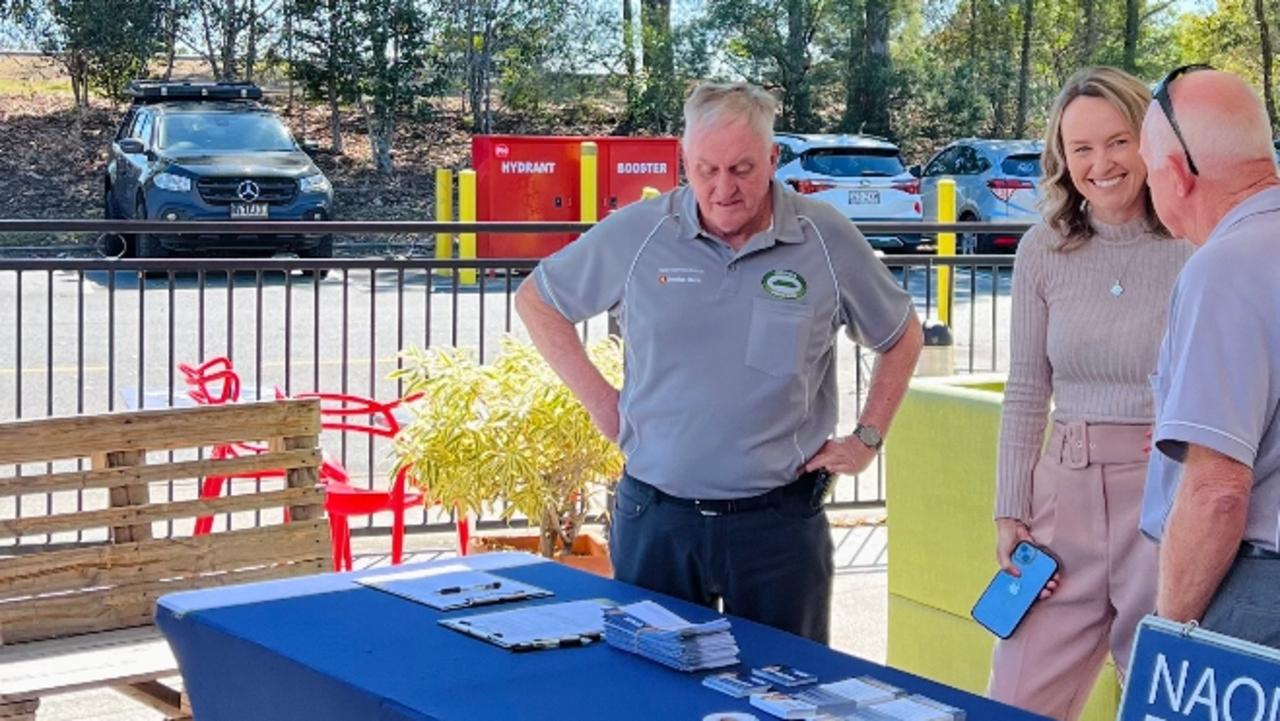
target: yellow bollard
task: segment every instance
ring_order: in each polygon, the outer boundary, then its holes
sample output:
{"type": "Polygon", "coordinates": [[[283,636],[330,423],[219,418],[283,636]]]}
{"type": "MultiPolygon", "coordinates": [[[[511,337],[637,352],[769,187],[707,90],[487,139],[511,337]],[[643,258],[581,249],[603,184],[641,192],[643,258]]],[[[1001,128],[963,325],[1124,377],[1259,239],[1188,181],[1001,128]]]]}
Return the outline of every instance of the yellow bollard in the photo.
{"type": "MultiPolygon", "coordinates": [[[[476,219],[476,172],[471,169],[466,169],[459,172],[458,176],[459,194],[459,221],[465,223],[474,223],[476,219]]],[[[459,234],[459,247],[458,258],[463,259],[475,259],[477,251],[476,244],[476,234],[472,232],[459,234]]],[[[473,285],[477,283],[477,270],[473,268],[465,268],[460,271],[459,283],[463,285],[473,285]]]]}
{"type": "MultiPolygon", "coordinates": [[[[436,210],[435,218],[439,222],[453,221],[453,178],[452,171],[446,168],[438,168],[436,172],[436,184],[435,188],[436,210]]],[[[454,250],[454,237],[452,233],[436,233],[435,258],[439,260],[452,259],[454,250]]],[[[448,276],[452,273],[451,269],[439,268],[434,271],[436,275],[448,276]]]]}
{"type": "Polygon", "coordinates": [[[646,186],[642,189],[641,196],[641,200],[646,200],[659,197],[661,195],[661,191],[651,186],[646,186]]]}
{"type": "Polygon", "coordinates": [[[598,219],[598,149],[596,143],[589,141],[583,141],[580,146],[580,220],[585,223],[595,223],[598,219]]]}
{"type": "MultiPolygon", "coordinates": [[[[949,177],[938,180],[937,223],[956,223],[956,190],[955,181],[949,177]]],[[[950,267],[939,267],[937,273],[937,291],[938,317],[941,322],[949,326],[953,298],[951,281],[952,272],[950,267]]],[[[952,232],[938,234],[937,257],[951,257],[955,255],[956,247],[956,234],[952,232]]]]}

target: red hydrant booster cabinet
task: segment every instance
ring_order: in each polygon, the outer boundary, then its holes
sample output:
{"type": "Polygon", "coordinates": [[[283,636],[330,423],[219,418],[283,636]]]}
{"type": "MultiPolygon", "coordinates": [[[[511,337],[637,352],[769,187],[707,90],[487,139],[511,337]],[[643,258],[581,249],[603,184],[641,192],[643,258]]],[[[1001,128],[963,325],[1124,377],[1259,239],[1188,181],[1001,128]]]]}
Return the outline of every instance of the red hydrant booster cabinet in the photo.
{"type": "MultiPolygon", "coordinates": [[[[581,144],[589,140],[597,145],[598,168],[596,217],[602,219],[618,208],[640,199],[645,186],[664,192],[675,187],[679,177],[679,151],[677,138],[586,137],[481,135],[472,137],[472,164],[477,176],[477,221],[544,221],[575,222],[582,219],[579,197],[581,174],[581,144]]],[[[477,235],[477,258],[542,258],[567,245],[577,234],[481,234],[477,235]]]]}

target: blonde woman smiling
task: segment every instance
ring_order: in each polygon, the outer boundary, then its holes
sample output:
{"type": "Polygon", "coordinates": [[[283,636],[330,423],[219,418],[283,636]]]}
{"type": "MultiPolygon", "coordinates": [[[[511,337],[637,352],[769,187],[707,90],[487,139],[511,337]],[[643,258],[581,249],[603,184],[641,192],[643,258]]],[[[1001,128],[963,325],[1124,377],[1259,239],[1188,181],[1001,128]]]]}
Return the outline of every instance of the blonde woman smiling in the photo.
{"type": "Polygon", "coordinates": [[[1170,238],[1153,210],[1138,145],[1141,122],[1152,96],[1141,82],[1118,69],[1083,69],[1070,78],[1054,102],[1047,128],[1041,185],[1043,220],[1020,240],[1014,269],[1010,369],[1005,393],[999,450],[996,508],[997,558],[1002,568],[1017,573],[1009,558],[1016,543],[1025,539],[1049,548],[1061,561],[1060,576],[1009,639],[996,643],[989,696],[1057,719],[1077,719],[1109,651],[1123,679],[1137,622],[1155,606],[1156,547],[1138,532],[1138,520],[1147,459],[1144,446],[1154,415],[1149,377],[1154,368],[1173,280],[1192,250],[1187,242],[1170,238]]]}

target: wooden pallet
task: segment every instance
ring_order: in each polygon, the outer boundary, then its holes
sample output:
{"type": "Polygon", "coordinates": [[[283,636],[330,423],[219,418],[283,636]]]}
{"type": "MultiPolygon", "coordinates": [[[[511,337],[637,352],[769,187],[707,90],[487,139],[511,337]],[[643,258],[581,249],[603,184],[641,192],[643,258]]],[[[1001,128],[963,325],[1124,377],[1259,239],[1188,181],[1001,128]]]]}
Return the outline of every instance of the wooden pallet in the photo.
{"type": "Polygon", "coordinates": [[[158,680],[178,674],[177,663],[153,624],[156,598],[175,591],[315,573],[329,567],[329,527],[322,517],[323,492],[318,485],[320,414],[317,400],[206,406],[0,423],[0,466],[16,469],[13,475],[0,479],[0,498],[45,499],[47,514],[0,517],[0,567],[0,721],[31,721],[43,695],[107,686],[162,712],[170,719],[191,718],[183,694],[158,680]],[[155,500],[152,484],[284,470],[284,486],[211,499],[155,500]],[[292,522],[228,530],[201,536],[152,537],[152,524],[214,514],[287,510],[292,522]],[[269,451],[248,457],[212,460],[194,452],[222,444],[266,441],[269,451]],[[55,499],[78,491],[97,492],[108,500],[95,508],[61,509],[55,499]],[[76,458],[89,461],[84,471],[69,466],[76,458]],[[66,542],[70,538],[106,538],[97,542],[66,542]],[[156,462],[158,456],[190,459],[156,462]]]}

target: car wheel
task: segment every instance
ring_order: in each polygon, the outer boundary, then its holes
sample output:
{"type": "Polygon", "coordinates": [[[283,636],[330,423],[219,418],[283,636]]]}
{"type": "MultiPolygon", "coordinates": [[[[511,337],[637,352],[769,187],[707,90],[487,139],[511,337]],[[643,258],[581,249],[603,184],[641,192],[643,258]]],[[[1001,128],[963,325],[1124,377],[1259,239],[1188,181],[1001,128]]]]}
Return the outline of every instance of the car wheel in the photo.
{"type": "MultiPolygon", "coordinates": [[[[978,235],[974,232],[962,232],[956,234],[956,255],[971,255],[978,252],[978,235]]],[[[971,214],[967,213],[957,218],[957,222],[976,222],[977,218],[971,214]]]]}
{"type": "MultiPolygon", "coordinates": [[[[140,258],[156,258],[165,256],[165,251],[157,238],[150,234],[136,233],[134,239],[132,256],[140,258]]],[[[134,220],[146,220],[148,216],[145,204],[140,198],[135,207],[134,220]]]]}
{"type": "MultiPolygon", "coordinates": [[[[328,259],[333,257],[334,243],[332,236],[325,236],[315,247],[301,255],[307,258],[328,259]]],[[[328,268],[324,268],[316,271],[304,271],[304,275],[308,275],[312,276],[318,280],[326,278],[331,274],[332,269],[328,268]]]]}
{"type": "MultiPolygon", "coordinates": [[[[97,241],[99,252],[108,257],[121,257],[128,254],[133,241],[128,236],[114,232],[101,234],[97,241]]],[[[103,216],[105,220],[117,220],[121,219],[115,208],[110,195],[110,188],[108,187],[104,190],[103,199],[103,216]]]]}

